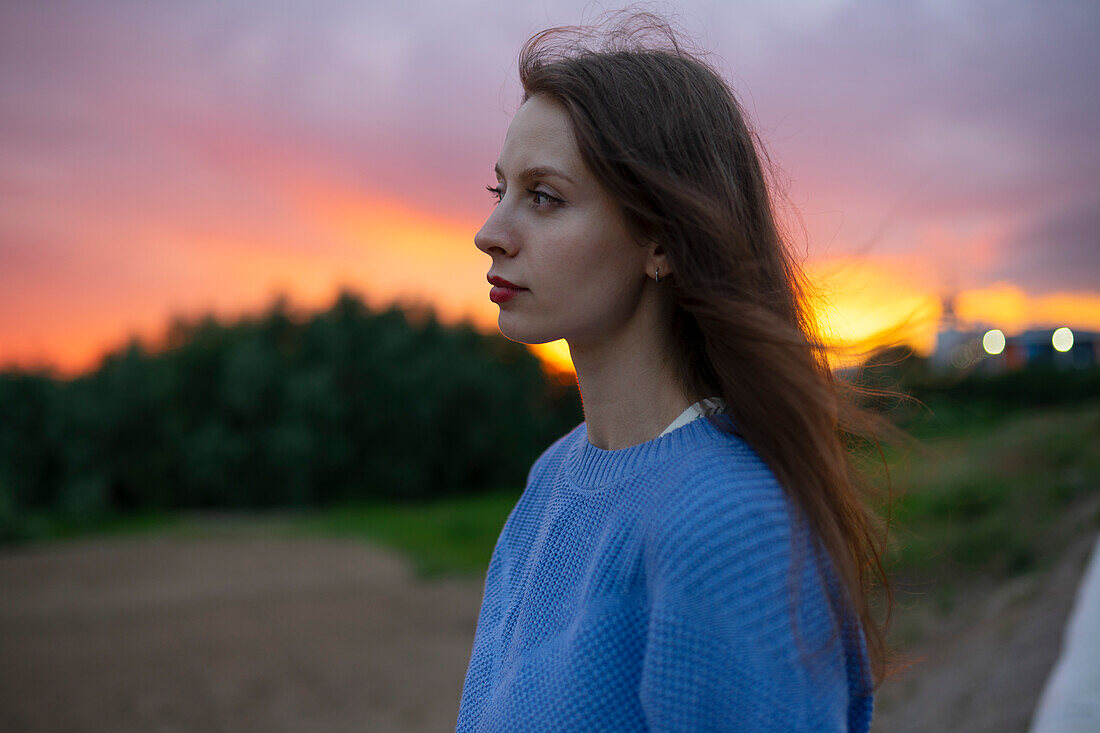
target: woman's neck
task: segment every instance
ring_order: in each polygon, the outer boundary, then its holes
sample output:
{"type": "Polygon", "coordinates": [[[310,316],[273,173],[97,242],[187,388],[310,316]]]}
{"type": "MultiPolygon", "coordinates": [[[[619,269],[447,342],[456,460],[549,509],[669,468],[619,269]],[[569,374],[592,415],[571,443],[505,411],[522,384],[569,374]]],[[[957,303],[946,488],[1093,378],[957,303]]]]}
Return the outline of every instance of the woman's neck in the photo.
{"type": "Polygon", "coordinates": [[[612,337],[603,339],[598,344],[584,346],[570,343],[571,356],[576,369],[589,442],[600,449],[615,450],[643,443],[656,437],[695,400],[682,393],[667,346],[671,341],[671,335],[654,324],[668,323],[668,318],[652,316],[635,319],[612,337]]]}

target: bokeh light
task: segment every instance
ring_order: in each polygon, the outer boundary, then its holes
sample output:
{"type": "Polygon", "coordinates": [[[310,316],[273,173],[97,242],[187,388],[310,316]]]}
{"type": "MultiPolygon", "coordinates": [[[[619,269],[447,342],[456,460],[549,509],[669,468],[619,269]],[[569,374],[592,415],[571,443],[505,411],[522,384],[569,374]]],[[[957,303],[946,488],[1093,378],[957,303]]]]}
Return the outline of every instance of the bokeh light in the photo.
{"type": "Polygon", "coordinates": [[[1062,352],[1067,352],[1072,348],[1074,340],[1072,331],[1066,327],[1061,327],[1054,331],[1052,338],[1052,344],[1055,350],[1062,352]]]}
{"type": "Polygon", "coordinates": [[[991,329],[985,333],[982,339],[982,346],[986,353],[990,355],[997,355],[1003,352],[1006,344],[1006,339],[1004,333],[998,329],[991,329]]]}

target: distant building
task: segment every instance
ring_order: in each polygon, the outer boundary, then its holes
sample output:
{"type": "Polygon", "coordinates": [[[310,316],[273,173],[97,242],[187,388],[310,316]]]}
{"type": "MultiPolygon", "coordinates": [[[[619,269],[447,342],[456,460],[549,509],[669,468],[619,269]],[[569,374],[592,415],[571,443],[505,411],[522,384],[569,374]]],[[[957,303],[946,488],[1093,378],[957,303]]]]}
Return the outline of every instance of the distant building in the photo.
{"type": "Polygon", "coordinates": [[[955,312],[953,298],[949,296],[944,298],[940,327],[937,333],[936,346],[931,358],[932,367],[939,372],[956,371],[977,371],[981,373],[994,374],[1034,366],[1074,369],[1096,368],[1100,363],[1100,333],[1072,330],[1067,327],[1032,329],[1016,335],[1007,335],[993,325],[961,324],[955,312]]]}
{"type": "Polygon", "coordinates": [[[942,372],[954,369],[965,368],[971,364],[973,360],[972,350],[970,343],[973,339],[973,334],[960,328],[960,324],[954,309],[954,299],[951,295],[943,298],[942,313],[936,339],[936,346],[931,358],[931,362],[934,369],[942,372]]]}

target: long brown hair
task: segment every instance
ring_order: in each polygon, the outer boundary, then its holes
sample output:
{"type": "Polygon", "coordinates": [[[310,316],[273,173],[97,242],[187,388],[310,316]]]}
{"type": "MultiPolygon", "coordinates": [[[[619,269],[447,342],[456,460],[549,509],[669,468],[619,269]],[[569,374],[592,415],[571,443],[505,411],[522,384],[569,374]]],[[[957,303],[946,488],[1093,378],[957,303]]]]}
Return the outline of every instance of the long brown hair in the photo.
{"type": "Polygon", "coordinates": [[[802,515],[812,522],[846,589],[844,599],[860,618],[876,682],[883,678],[887,653],[884,626],[872,615],[870,597],[874,581],[882,581],[889,609],[889,587],[881,563],[883,539],[878,536],[878,524],[861,497],[863,488],[847,448],[851,435],[865,435],[882,421],[858,408],[830,369],[825,347],[805,306],[806,281],[777,223],[760,145],[731,89],[711,66],[687,50],[666,21],[647,13],[612,16],[598,26],[551,28],[530,38],[521,51],[518,68],[526,99],[543,94],[561,103],[570,118],[583,161],[620,204],[636,233],[664,248],[674,270],[659,283],[673,303],[674,358],[686,395],[720,395],[728,403],[733,421],[717,424],[740,433],[772,470],[802,515]]]}

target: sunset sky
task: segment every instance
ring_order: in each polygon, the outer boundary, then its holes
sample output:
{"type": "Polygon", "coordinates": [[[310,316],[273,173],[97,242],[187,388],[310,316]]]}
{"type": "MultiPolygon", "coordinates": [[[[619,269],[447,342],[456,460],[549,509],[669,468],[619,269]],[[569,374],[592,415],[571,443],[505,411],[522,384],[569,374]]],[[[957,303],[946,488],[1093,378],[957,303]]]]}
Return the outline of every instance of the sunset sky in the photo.
{"type": "MultiPolygon", "coordinates": [[[[498,309],[487,298],[489,260],[471,240],[492,205],[485,188],[519,94],[514,60],[527,36],[547,26],[576,23],[614,5],[585,2],[373,2],[361,0],[32,1],[0,4],[0,365],[55,365],[66,374],[87,368],[134,333],[154,343],[174,315],[256,313],[281,292],[302,310],[327,306],[340,287],[352,288],[376,306],[396,300],[432,304],[446,321],[468,318],[493,330],[498,309]]],[[[909,319],[903,334],[922,350],[931,349],[942,295],[955,293],[960,317],[1013,332],[1035,325],[1100,330],[1100,43],[1100,4],[1092,1],[996,2],[701,0],[650,6],[674,13],[735,88],[779,171],[796,248],[829,305],[820,314],[837,338],[863,337],[909,319]]]]}

